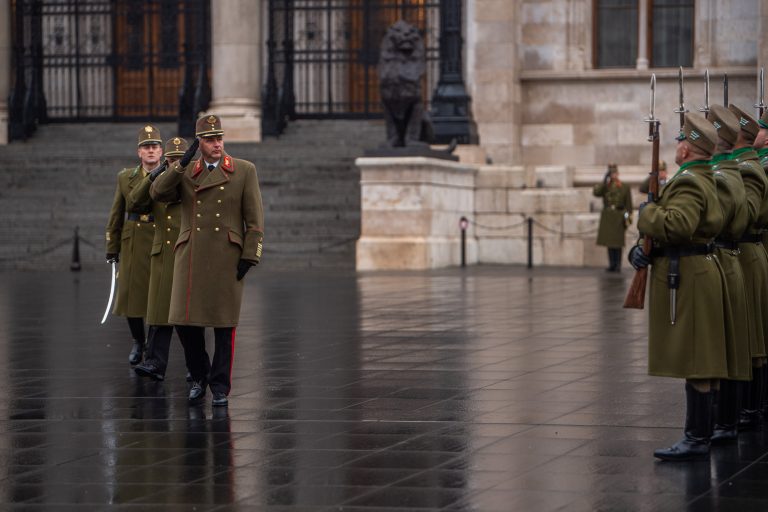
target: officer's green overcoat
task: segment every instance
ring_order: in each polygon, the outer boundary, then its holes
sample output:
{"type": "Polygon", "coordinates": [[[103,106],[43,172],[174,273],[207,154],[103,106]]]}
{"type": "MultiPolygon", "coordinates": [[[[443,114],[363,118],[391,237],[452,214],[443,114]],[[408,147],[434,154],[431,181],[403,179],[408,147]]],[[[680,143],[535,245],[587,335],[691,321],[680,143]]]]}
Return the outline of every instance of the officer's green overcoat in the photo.
{"type": "MultiPolygon", "coordinates": [[[[764,357],[766,353],[766,338],[768,334],[768,257],[761,243],[741,243],[740,248],[740,260],[745,277],[748,304],[753,315],[755,337],[751,345],[751,357],[764,357]]],[[[751,148],[742,148],[732,152],[732,157],[737,160],[745,188],[749,222],[746,234],[758,234],[768,221],[768,179],[758,160],[757,153],[751,148]]]]}
{"type": "MultiPolygon", "coordinates": [[[[720,247],[715,251],[724,273],[724,302],[726,346],[729,380],[751,380],[751,338],[754,334],[754,327],[750,323],[743,271],[739,259],[738,247],[720,247]]],[[[718,239],[732,243],[741,237],[749,222],[744,185],[736,162],[724,156],[712,166],[717,188],[719,203],[723,212],[724,222],[723,231],[718,235],[718,239]]]]}
{"type": "Polygon", "coordinates": [[[630,187],[623,183],[612,182],[607,185],[603,183],[595,185],[592,193],[597,197],[603,197],[603,209],[601,213],[596,245],[605,246],[609,248],[622,248],[625,243],[625,213],[631,216],[632,206],[630,187]]]}
{"type": "Polygon", "coordinates": [[[155,180],[150,190],[153,198],[158,201],[181,200],[181,231],[174,248],[175,260],[169,319],[170,324],[218,327],[230,327],[238,325],[244,280],[236,281],[238,261],[242,259],[256,263],[260,260],[264,221],[261,197],[255,166],[251,163],[224,154],[216,167],[211,172],[204,168],[199,160],[183,168],[178,161],[155,180]]]}
{"type": "Polygon", "coordinates": [[[106,253],[119,253],[119,270],[118,274],[116,300],[113,311],[115,315],[130,317],[144,317],[146,313],[150,266],[150,253],[154,236],[153,222],[146,220],[127,220],[126,214],[148,215],[151,211],[150,201],[135,202],[130,199],[130,192],[141,182],[144,173],[140,166],[124,169],[118,173],[116,190],[106,230],[106,253]]]}
{"type": "MultiPolygon", "coordinates": [[[[676,324],[670,325],[670,294],[667,282],[669,257],[655,257],[652,262],[649,298],[649,349],[648,366],[650,375],[695,379],[728,377],[724,321],[722,274],[717,258],[712,255],[693,255],[680,258],[680,284],[677,293],[676,324]]],[[[646,205],[638,218],[638,227],[642,233],[652,236],[658,246],[670,246],[701,245],[709,243],[723,229],[723,216],[718,202],[715,182],[709,163],[704,160],[685,163],[673,178],[665,185],[658,202],[646,205]]]]}
{"type": "MultiPolygon", "coordinates": [[[[146,318],[148,325],[169,325],[168,321],[174,268],[174,257],[173,250],[180,231],[181,207],[179,202],[167,203],[152,200],[152,210],[155,223],[155,232],[151,252],[151,265],[146,318]]],[[[151,181],[146,176],[139,185],[132,190],[132,197],[138,201],[151,200],[150,192],[151,181]]]]}

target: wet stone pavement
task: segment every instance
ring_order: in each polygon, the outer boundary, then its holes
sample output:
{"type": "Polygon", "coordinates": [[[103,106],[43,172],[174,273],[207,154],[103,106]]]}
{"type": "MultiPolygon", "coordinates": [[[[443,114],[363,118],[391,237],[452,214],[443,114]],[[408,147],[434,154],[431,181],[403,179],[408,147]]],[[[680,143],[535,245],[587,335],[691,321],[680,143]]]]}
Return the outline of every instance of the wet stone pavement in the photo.
{"type": "Polygon", "coordinates": [[[768,509],[768,434],[744,434],[737,445],[715,449],[710,463],[659,464],[651,451],[678,439],[682,423],[683,386],[680,381],[646,376],[646,313],[620,308],[630,274],[608,275],[601,270],[483,267],[425,272],[352,274],[251,271],[248,277],[237,342],[229,409],[212,409],[209,394],[203,407],[187,406],[182,352],[174,334],[167,381],[156,383],[136,377],[126,361],[130,346],[126,321],[116,317],[99,326],[108,290],[107,267],[80,273],[0,273],[0,509],[16,511],[225,511],[310,512],[479,511],[753,511],[768,509]]]}

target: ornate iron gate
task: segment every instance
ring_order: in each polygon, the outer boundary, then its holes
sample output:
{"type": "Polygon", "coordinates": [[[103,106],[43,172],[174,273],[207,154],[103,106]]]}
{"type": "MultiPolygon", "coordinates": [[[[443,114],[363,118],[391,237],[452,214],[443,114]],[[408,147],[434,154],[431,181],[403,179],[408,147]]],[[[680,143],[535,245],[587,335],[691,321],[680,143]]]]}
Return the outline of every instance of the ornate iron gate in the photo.
{"type": "Polygon", "coordinates": [[[12,2],[13,30],[13,86],[10,101],[12,139],[28,137],[39,122],[117,120],[173,120],[190,118],[194,124],[194,112],[202,111],[210,100],[208,65],[210,41],[208,0],[16,0],[12,2]]]}
{"type": "Polygon", "coordinates": [[[280,133],[287,119],[306,118],[369,118],[382,116],[378,89],[377,66],[381,41],[388,27],[400,18],[417,26],[421,31],[427,51],[427,72],[424,82],[425,103],[429,104],[429,98],[439,79],[440,0],[268,0],[268,56],[267,79],[264,95],[264,130],[266,134],[280,133]]]}

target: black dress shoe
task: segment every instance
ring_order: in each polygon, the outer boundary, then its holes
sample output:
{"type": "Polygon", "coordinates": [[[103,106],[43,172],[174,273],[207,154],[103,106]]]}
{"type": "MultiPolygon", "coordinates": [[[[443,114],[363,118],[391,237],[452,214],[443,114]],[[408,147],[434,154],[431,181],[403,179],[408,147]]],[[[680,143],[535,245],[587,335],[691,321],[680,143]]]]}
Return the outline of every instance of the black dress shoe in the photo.
{"type": "Polygon", "coordinates": [[[135,340],[133,342],[133,346],[129,355],[129,362],[131,365],[135,365],[141,362],[143,354],[143,344],[135,340]]]}
{"type": "Polygon", "coordinates": [[[156,381],[164,381],[164,374],[160,372],[160,370],[155,364],[151,362],[146,361],[139,364],[134,367],[134,371],[139,375],[143,377],[148,377],[156,381]]]}
{"type": "Polygon", "coordinates": [[[189,392],[188,401],[192,403],[195,403],[203,399],[205,395],[205,384],[198,382],[193,382],[192,386],[189,392]]]}
{"type": "Polygon", "coordinates": [[[223,407],[228,406],[228,399],[226,394],[222,392],[213,392],[212,406],[217,407],[223,407]]]}

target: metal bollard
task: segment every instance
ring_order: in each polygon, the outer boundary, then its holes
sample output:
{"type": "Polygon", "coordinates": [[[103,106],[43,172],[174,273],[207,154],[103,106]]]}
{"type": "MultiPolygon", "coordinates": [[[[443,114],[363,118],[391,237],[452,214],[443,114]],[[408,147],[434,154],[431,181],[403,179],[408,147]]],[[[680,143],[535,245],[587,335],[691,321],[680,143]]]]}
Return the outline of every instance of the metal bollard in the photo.
{"type": "Polygon", "coordinates": [[[530,269],[533,267],[533,218],[529,217],[527,220],[528,227],[527,244],[527,252],[528,250],[527,259],[527,268],[530,269]]]}
{"type": "Polygon", "coordinates": [[[79,249],[79,227],[76,227],[74,231],[73,249],[72,256],[72,260],[70,266],[70,271],[80,271],[81,267],[79,249]]]}
{"type": "Polygon", "coordinates": [[[468,227],[468,220],[464,215],[460,219],[459,225],[461,232],[461,267],[466,267],[466,231],[468,227]]]}

